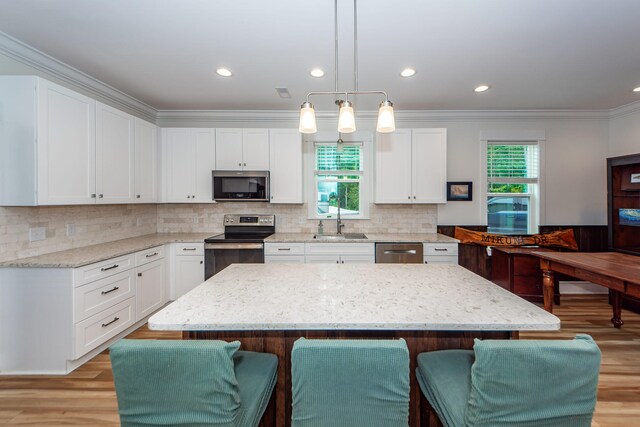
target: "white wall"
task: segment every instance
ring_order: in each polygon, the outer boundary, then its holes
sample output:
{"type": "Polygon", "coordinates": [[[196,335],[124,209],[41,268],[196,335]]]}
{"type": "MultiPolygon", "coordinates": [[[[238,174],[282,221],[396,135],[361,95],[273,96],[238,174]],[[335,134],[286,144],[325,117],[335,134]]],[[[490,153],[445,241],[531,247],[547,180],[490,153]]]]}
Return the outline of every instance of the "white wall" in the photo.
{"type": "Polygon", "coordinates": [[[609,148],[608,153],[609,157],[619,156],[640,153],[640,102],[628,106],[636,108],[628,112],[622,112],[619,114],[614,114],[610,124],[609,148]]]}

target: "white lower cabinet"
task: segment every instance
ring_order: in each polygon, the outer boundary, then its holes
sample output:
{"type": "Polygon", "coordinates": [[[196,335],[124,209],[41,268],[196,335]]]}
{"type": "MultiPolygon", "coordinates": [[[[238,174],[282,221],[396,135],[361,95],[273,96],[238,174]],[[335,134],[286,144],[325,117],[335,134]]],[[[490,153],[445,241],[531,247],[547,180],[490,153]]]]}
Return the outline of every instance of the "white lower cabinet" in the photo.
{"type": "Polygon", "coordinates": [[[136,287],[136,322],[146,317],[162,307],[165,301],[164,297],[165,281],[165,263],[160,259],[137,268],[136,287]]]}
{"type": "Polygon", "coordinates": [[[0,360],[0,374],[67,374],[103,350],[115,339],[131,331],[166,302],[166,295],[164,247],[160,246],[76,268],[0,268],[0,346],[2,353],[0,360]]]}
{"type": "Polygon", "coordinates": [[[184,244],[180,243],[178,244],[173,244],[172,250],[173,256],[171,269],[173,274],[170,299],[174,300],[178,298],[204,282],[204,243],[194,243],[184,244]]]}
{"type": "Polygon", "coordinates": [[[424,255],[424,264],[458,264],[458,243],[424,243],[423,249],[424,255]]]}
{"type": "Polygon", "coordinates": [[[375,263],[375,243],[341,243],[337,244],[317,243],[307,243],[305,246],[305,263],[328,263],[339,264],[362,263],[375,263]]]}
{"type": "Polygon", "coordinates": [[[305,263],[305,247],[304,243],[270,243],[266,242],[264,246],[265,258],[265,263],[305,263]]]}

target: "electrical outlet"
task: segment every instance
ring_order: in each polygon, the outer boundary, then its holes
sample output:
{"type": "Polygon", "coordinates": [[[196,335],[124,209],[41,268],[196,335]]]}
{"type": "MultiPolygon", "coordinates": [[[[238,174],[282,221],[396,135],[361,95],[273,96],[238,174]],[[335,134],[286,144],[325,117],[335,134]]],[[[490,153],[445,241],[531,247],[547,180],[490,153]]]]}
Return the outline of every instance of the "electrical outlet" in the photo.
{"type": "Polygon", "coordinates": [[[143,224],[143,218],[139,217],[137,217],[136,224],[138,226],[142,226],[143,224]]]}
{"type": "Polygon", "coordinates": [[[29,238],[30,242],[40,241],[46,239],[46,228],[44,227],[38,227],[36,228],[30,228],[29,231],[29,238]]]}
{"type": "Polygon", "coordinates": [[[76,228],[75,223],[67,223],[66,226],[66,235],[69,236],[74,236],[76,233],[76,228]]]}
{"type": "Polygon", "coordinates": [[[305,216],[299,216],[298,221],[298,223],[302,225],[306,224],[307,220],[305,216]]]}
{"type": "Polygon", "coordinates": [[[193,224],[198,224],[198,216],[194,216],[193,219],[193,224]]]}

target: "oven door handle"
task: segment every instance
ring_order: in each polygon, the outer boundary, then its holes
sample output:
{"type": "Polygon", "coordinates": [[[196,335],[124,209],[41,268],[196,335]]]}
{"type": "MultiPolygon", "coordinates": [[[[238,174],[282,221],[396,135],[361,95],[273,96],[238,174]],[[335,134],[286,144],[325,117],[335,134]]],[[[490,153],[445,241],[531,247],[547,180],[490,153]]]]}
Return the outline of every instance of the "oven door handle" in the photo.
{"type": "Polygon", "coordinates": [[[204,250],[244,250],[259,249],[263,249],[263,243],[204,243],[204,250]]]}

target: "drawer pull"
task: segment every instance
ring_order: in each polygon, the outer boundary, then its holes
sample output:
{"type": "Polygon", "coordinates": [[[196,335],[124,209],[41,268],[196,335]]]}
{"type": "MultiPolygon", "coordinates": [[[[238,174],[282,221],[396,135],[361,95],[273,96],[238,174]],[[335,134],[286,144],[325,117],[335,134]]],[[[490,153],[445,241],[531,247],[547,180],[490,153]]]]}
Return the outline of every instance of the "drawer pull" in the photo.
{"type": "Polygon", "coordinates": [[[198,248],[183,248],[183,251],[194,251],[198,248]]]}
{"type": "Polygon", "coordinates": [[[111,321],[107,323],[103,323],[102,326],[102,327],[106,327],[110,325],[119,320],[119,317],[113,317],[115,318],[111,321]]]}
{"type": "Polygon", "coordinates": [[[445,252],[449,250],[445,248],[434,248],[435,251],[439,251],[440,252],[445,251],[445,252]]]}
{"type": "Polygon", "coordinates": [[[155,256],[159,254],[160,253],[156,252],[154,253],[145,255],[147,259],[148,258],[155,256]]]}
{"type": "Polygon", "coordinates": [[[101,294],[104,295],[108,294],[115,291],[119,289],[119,287],[118,286],[114,286],[113,288],[107,291],[101,291],[101,294]]]}
{"type": "Polygon", "coordinates": [[[117,268],[120,266],[117,264],[112,265],[114,266],[109,267],[105,267],[101,268],[101,271],[106,271],[117,268]]]}
{"type": "Polygon", "coordinates": [[[289,251],[292,249],[290,248],[278,248],[278,251],[289,251]]]}

